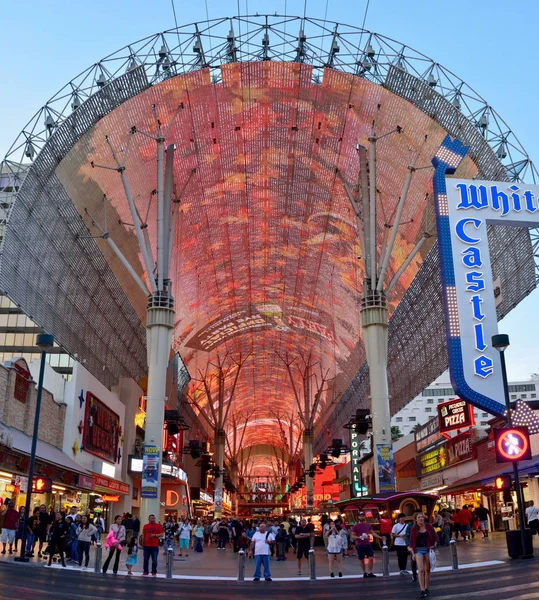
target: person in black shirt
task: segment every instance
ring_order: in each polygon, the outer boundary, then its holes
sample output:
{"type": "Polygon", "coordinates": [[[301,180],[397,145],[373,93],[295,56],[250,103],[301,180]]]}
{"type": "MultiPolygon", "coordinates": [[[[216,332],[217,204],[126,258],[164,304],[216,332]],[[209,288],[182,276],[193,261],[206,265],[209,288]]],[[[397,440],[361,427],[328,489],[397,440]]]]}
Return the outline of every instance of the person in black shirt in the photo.
{"type": "Polygon", "coordinates": [[[53,555],[57,552],[60,556],[62,566],[66,567],[64,556],[64,552],[66,548],[68,539],[69,527],[65,519],[64,513],[60,512],[56,512],[56,519],[50,528],[51,538],[49,552],[48,566],[51,566],[53,555]]]}
{"type": "Polygon", "coordinates": [[[297,548],[297,555],[296,553],[298,568],[298,575],[301,575],[301,561],[303,557],[309,560],[309,551],[311,547],[310,537],[311,539],[311,531],[307,524],[306,520],[302,519],[300,522],[300,526],[296,527],[295,536],[297,548]]]}
{"type": "Polygon", "coordinates": [[[243,528],[241,523],[238,518],[238,516],[235,516],[232,522],[233,549],[235,553],[239,551],[238,543],[241,536],[243,532],[243,528]]]}
{"type": "Polygon", "coordinates": [[[49,514],[47,512],[46,505],[42,504],[40,507],[39,512],[37,516],[37,523],[34,532],[35,537],[34,544],[39,541],[38,557],[41,558],[43,545],[46,542],[47,538],[48,529],[51,522],[49,514]]]}

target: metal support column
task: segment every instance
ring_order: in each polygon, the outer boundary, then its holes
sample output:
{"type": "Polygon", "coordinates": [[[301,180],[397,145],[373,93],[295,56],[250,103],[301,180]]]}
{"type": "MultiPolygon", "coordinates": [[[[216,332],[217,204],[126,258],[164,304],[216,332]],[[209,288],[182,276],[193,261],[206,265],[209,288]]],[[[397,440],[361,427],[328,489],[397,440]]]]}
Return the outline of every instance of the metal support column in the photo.
{"type": "MultiPolygon", "coordinates": [[[[303,435],[303,444],[305,467],[306,471],[313,462],[313,434],[312,430],[306,429],[303,435]]],[[[310,510],[314,508],[314,478],[307,476],[305,478],[306,500],[306,509],[310,510]]]]}
{"type": "Polygon", "coordinates": [[[220,472],[219,476],[215,478],[214,503],[214,518],[221,518],[222,514],[222,500],[223,478],[224,457],[225,451],[225,444],[226,438],[224,430],[218,428],[215,432],[215,465],[219,468],[220,472]]]}
{"type": "MultiPolygon", "coordinates": [[[[164,421],[166,382],[166,374],[169,361],[174,321],[174,300],[165,289],[163,293],[157,292],[150,297],[147,313],[147,341],[148,383],[146,409],[145,440],[145,454],[161,458],[164,421]]],[[[145,497],[143,488],[141,495],[141,507],[140,514],[142,522],[146,522],[150,514],[154,514],[159,521],[160,517],[161,468],[157,472],[158,483],[156,492],[151,491],[145,497]]]]}
{"type": "Polygon", "coordinates": [[[363,334],[369,370],[372,412],[373,451],[374,459],[376,492],[380,492],[379,464],[376,446],[382,444],[386,446],[391,446],[391,422],[389,400],[387,372],[388,321],[387,302],[383,292],[370,291],[362,298],[361,307],[361,315],[363,334]]]}

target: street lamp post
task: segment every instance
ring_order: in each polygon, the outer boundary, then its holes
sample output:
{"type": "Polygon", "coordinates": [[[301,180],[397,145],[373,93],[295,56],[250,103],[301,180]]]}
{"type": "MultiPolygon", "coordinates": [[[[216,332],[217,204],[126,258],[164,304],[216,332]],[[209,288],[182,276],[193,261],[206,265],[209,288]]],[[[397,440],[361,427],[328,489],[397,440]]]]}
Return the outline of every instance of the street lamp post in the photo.
{"type": "MultiPolygon", "coordinates": [[[[506,416],[508,427],[513,428],[509,391],[507,375],[505,357],[505,350],[510,344],[508,334],[497,334],[492,337],[492,346],[498,350],[500,355],[502,375],[504,390],[504,394],[507,416],[506,416]]],[[[519,517],[522,546],[522,553],[521,558],[526,559],[534,556],[527,553],[525,521],[522,490],[520,484],[518,469],[518,461],[513,461],[513,470],[515,490],[517,495],[519,517]]]]}
{"type": "Polygon", "coordinates": [[[38,436],[42,394],[46,355],[47,351],[53,347],[54,339],[52,335],[43,333],[36,336],[36,344],[41,350],[41,358],[38,382],[34,424],[29,467],[26,498],[24,521],[23,531],[22,535],[20,556],[15,558],[15,561],[22,562],[28,562],[29,559],[25,557],[26,549],[25,551],[31,501],[36,451],[38,436]]]}

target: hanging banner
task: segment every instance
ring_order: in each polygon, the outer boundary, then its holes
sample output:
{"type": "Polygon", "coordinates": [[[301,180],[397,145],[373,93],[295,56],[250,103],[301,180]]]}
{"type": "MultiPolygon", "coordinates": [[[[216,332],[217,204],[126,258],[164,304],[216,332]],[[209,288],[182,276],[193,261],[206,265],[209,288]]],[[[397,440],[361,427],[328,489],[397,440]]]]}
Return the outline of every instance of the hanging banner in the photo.
{"type": "Polygon", "coordinates": [[[439,431],[442,435],[455,430],[468,428],[474,425],[474,418],[473,407],[464,400],[459,398],[438,404],[439,431]]]}
{"type": "Polygon", "coordinates": [[[377,444],[376,447],[378,462],[378,469],[380,492],[385,491],[395,491],[394,463],[393,454],[393,449],[392,444],[377,444]]]}
{"type": "Polygon", "coordinates": [[[160,459],[160,447],[153,445],[144,445],[144,447],[141,492],[141,498],[158,498],[158,483],[160,459]]]}

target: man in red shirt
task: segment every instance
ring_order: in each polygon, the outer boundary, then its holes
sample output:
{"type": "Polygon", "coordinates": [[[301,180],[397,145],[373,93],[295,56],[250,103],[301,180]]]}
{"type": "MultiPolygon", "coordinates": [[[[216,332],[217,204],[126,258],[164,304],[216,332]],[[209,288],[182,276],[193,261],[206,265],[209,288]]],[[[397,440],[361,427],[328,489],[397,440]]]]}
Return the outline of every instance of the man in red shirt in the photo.
{"type": "Polygon", "coordinates": [[[459,514],[459,518],[461,534],[464,540],[468,540],[470,536],[471,532],[471,523],[473,518],[471,513],[468,509],[468,505],[464,505],[462,509],[460,510],[459,514]]]}
{"type": "Polygon", "coordinates": [[[156,523],[156,518],[153,514],[149,516],[149,522],[144,525],[142,533],[143,539],[143,575],[146,576],[149,574],[149,559],[152,558],[152,576],[156,577],[157,571],[157,562],[159,550],[159,538],[164,535],[164,531],[162,527],[159,523],[156,523]]]}
{"type": "Polygon", "coordinates": [[[20,516],[18,511],[14,509],[14,501],[9,501],[7,510],[5,513],[2,529],[2,537],[3,549],[1,553],[6,555],[6,545],[9,541],[9,554],[13,554],[13,544],[15,540],[15,536],[19,525],[19,520],[20,516]]]}

